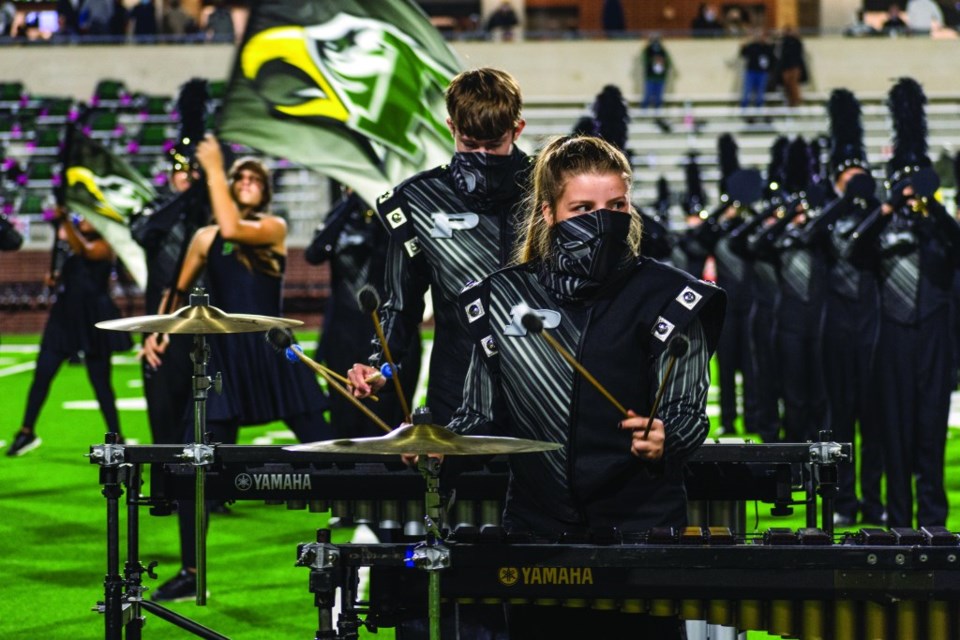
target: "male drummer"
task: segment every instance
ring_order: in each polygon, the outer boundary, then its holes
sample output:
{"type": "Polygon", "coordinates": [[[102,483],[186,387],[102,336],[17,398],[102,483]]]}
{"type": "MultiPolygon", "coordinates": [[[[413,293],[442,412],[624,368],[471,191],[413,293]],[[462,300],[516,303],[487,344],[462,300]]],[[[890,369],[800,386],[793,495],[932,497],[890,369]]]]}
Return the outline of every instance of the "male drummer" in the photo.
{"type": "MultiPolygon", "coordinates": [[[[430,366],[427,402],[438,425],[447,423],[459,405],[470,354],[470,339],[457,320],[457,294],[468,282],[478,280],[508,263],[513,242],[513,233],[529,170],[529,158],[515,144],[526,123],[521,117],[522,97],[519,85],[509,73],[489,67],[459,73],[452,81],[446,92],[447,124],[454,138],[455,152],[449,164],[417,174],[380,198],[377,210],[390,233],[385,276],[386,301],[381,312],[386,339],[395,362],[402,359],[410,335],[417,331],[424,312],[424,294],[430,288],[435,316],[435,337],[430,366]]],[[[382,377],[368,384],[365,380],[377,371],[370,366],[356,363],[348,373],[356,397],[366,397],[386,384],[382,377]]],[[[369,361],[378,367],[383,356],[378,350],[369,361]]]]}
{"type": "MultiPolygon", "coordinates": [[[[435,316],[435,336],[431,359],[427,400],[436,424],[447,424],[460,403],[471,350],[471,340],[457,318],[457,294],[470,281],[477,280],[507,264],[530,165],[529,158],[515,144],[526,123],[521,117],[522,99],[519,85],[509,73],[487,67],[459,73],[446,91],[447,123],[456,144],[451,163],[417,174],[380,198],[378,212],[390,234],[385,271],[386,302],[381,311],[385,336],[394,362],[401,361],[423,317],[425,292],[430,288],[435,316]]],[[[461,637],[503,637],[502,622],[495,611],[460,610],[458,623],[461,637]]],[[[357,363],[347,372],[356,397],[366,397],[384,386],[385,379],[365,382],[377,369],[357,363]]],[[[397,629],[398,638],[424,637],[426,632],[414,621],[397,629]]],[[[368,361],[378,367],[383,359],[379,349],[368,361]]]]}

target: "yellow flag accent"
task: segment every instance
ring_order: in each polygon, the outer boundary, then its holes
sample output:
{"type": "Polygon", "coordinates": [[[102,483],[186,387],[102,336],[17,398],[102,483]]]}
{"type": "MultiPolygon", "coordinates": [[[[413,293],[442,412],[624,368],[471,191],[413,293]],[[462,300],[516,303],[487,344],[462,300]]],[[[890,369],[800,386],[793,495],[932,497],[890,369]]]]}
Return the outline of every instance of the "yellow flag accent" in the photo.
{"type": "Polygon", "coordinates": [[[78,183],[83,185],[97,201],[96,210],[99,214],[120,223],[124,224],[124,218],[109,203],[107,199],[96,183],[95,176],[89,169],[82,167],[69,167],[66,172],[67,183],[69,187],[78,183]]]}
{"type": "Polygon", "coordinates": [[[262,66],[272,60],[280,59],[287,63],[300,69],[310,77],[325,95],[325,97],[311,98],[298,105],[274,105],[274,108],[283,113],[298,117],[318,116],[331,118],[341,122],[346,122],[349,114],[343,103],[337,96],[327,79],[314,63],[307,48],[307,38],[303,27],[286,26],[268,29],[260,32],[251,38],[243,49],[241,56],[241,67],[243,75],[249,79],[254,80],[262,66]]]}

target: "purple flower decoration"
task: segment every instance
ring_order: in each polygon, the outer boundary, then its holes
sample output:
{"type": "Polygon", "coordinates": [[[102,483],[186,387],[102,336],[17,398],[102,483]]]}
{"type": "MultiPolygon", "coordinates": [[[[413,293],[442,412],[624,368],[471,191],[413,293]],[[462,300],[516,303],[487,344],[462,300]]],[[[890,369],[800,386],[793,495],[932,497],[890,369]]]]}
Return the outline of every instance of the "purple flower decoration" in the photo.
{"type": "Polygon", "coordinates": [[[131,139],[127,145],[127,152],[131,154],[135,154],[139,152],[140,146],[137,140],[131,139]]]}

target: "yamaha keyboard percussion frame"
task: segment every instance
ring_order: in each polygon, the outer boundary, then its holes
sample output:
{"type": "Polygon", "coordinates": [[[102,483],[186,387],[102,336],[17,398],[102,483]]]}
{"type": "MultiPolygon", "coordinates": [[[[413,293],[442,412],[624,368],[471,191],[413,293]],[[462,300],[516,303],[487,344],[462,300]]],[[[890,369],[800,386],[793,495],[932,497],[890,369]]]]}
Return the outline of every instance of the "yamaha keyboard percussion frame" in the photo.
{"type": "MultiPolygon", "coordinates": [[[[104,582],[104,600],[95,608],[104,615],[106,640],[121,640],[125,629],[127,640],[140,640],[146,610],[203,638],[222,639],[221,635],[144,599],[143,573],[154,579],[154,561],[144,567],[139,556],[139,509],[146,505],[159,513],[168,510],[173,499],[193,497],[195,469],[204,468],[207,499],[282,501],[292,508],[309,506],[313,511],[333,508],[333,515],[347,515],[358,521],[368,520],[381,528],[401,527],[408,537],[422,534],[422,528],[407,526],[423,516],[423,477],[384,456],[348,456],[286,451],[281,446],[223,445],[120,445],[110,436],[105,444],[90,447],[91,462],[100,466],[100,478],[107,509],[107,572],[104,582]],[[126,559],[121,570],[120,513],[126,491],[126,559]],[[152,466],[151,496],[141,495],[145,465],[152,466]]],[[[756,500],[775,504],[774,512],[788,512],[791,504],[805,505],[808,526],[817,526],[817,500],[821,503],[823,529],[832,530],[832,503],[836,488],[836,464],[852,460],[851,445],[824,441],[804,444],[704,444],[687,463],[686,477],[691,504],[691,521],[743,531],[745,520],[744,501],[756,500]],[[805,500],[794,503],[791,490],[799,485],[805,490],[805,500]]],[[[492,470],[460,474],[455,483],[456,501],[449,518],[453,524],[497,524],[508,477],[505,465],[492,470]]]]}
{"type": "MultiPolygon", "coordinates": [[[[444,542],[448,552],[440,593],[446,602],[576,607],[662,616],[677,615],[686,620],[706,620],[711,624],[801,638],[843,640],[952,640],[960,636],[960,551],[958,536],[938,527],[919,531],[868,529],[836,539],[819,529],[772,529],[761,537],[734,536],[727,529],[690,527],[682,531],[654,530],[647,535],[612,537],[604,544],[582,541],[538,542],[518,536],[471,536],[471,542],[458,542],[456,535],[444,542]]],[[[298,563],[311,569],[310,587],[320,612],[317,639],[356,639],[359,627],[394,626],[406,614],[422,609],[426,581],[413,544],[330,544],[328,530],[318,531],[318,542],[298,546],[298,563]],[[362,601],[357,592],[359,567],[372,567],[372,578],[403,582],[403,588],[391,589],[391,602],[362,601]],[[341,589],[341,611],[336,630],[332,625],[333,594],[341,589]]]]}

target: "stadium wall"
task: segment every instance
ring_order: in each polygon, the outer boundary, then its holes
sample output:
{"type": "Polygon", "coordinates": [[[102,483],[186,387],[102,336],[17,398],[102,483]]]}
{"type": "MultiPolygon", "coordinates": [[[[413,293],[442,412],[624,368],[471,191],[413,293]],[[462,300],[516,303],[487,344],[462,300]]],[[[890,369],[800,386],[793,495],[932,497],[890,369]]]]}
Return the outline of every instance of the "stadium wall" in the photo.
{"type": "MultiPolygon", "coordinates": [[[[98,79],[122,79],[131,90],[152,94],[174,94],[182,83],[195,75],[219,80],[228,76],[233,60],[232,45],[172,45],[108,46],[86,45],[44,46],[7,46],[0,57],[0,81],[21,80],[31,93],[88,99],[98,79]]],[[[640,54],[644,42],[637,40],[610,40],[606,41],[546,41],[509,43],[467,42],[453,44],[467,67],[493,66],[509,70],[518,78],[526,96],[535,100],[591,98],[603,84],[617,84],[627,95],[640,93],[640,54]]],[[[960,93],[956,70],[960,64],[960,41],[923,38],[864,38],[823,37],[806,39],[811,79],[808,91],[823,93],[841,85],[859,94],[880,94],[889,89],[891,78],[910,75],[922,83],[929,95],[960,93]]],[[[741,41],[734,39],[671,39],[665,42],[678,70],[667,97],[683,100],[725,100],[736,94],[740,75],[737,55],[741,41]]]]}

